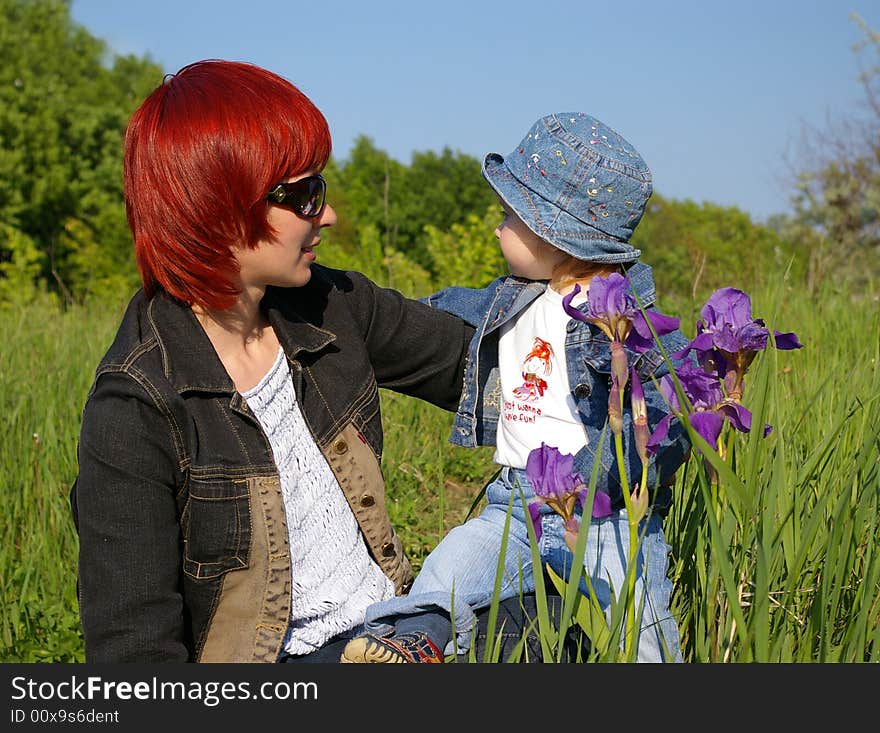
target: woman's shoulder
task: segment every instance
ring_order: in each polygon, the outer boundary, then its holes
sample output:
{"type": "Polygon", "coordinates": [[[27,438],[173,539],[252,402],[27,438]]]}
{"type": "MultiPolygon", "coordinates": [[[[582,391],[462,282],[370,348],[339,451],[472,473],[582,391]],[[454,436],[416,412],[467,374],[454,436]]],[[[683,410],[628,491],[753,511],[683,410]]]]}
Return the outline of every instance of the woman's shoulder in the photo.
{"type": "Polygon", "coordinates": [[[117,375],[117,380],[139,382],[149,391],[161,390],[163,382],[168,382],[173,363],[183,360],[200,361],[195,355],[198,350],[195,343],[198,339],[197,324],[188,306],[166,295],[160,291],[149,297],[140,289],[131,298],[123,314],[113,339],[95,368],[93,391],[101,376],[117,375]],[[179,351],[189,351],[189,356],[175,353],[179,351]]]}
{"type": "Polygon", "coordinates": [[[115,411],[132,409],[137,410],[137,405],[145,401],[152,403],[161,390],[156,389],[157,375],[161,373],[161,355],[150,355],[151,349],[157,345],[154,337],[147,335],[149,300],[140,289],[130,300],[111,343],[95,367],[92,382],[84,406],[84,420],[97,415],[103,415],[108,409],[115,411]],[[150,361],[154,363],[153,367],[147,366],[150,361]]]}
{"type": "Polygon", "coordinates": [[[112,365],[124,364],[134,352],[143,346],[146,316],[150,301],[146,296],[143,289],[139,289],[130,299],[125,309],[112,341],[99,363],[98,369],[112,365]]]}

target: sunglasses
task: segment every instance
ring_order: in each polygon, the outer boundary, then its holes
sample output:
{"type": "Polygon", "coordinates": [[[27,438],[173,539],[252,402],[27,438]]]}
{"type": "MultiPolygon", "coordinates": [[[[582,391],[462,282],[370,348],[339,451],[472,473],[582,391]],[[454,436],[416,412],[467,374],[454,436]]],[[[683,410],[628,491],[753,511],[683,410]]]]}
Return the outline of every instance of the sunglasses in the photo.
{"type": "Polygon", "coordinates": [[[319,174],[305,177],[294,182],[277,184],[266,196],[267,200],[279,205],[285,206],[301,217],[312,218],[320,216],[324,209],[326,193],[326,182],[322,175],[319,174]]]}

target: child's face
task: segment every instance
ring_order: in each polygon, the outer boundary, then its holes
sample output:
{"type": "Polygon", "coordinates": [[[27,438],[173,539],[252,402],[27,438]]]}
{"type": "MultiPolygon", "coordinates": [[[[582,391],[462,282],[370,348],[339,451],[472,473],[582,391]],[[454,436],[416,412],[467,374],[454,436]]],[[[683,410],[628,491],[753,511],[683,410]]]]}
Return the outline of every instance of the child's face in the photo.
{"type": "Polygon", "coordinates": [[[510,274],[534,280],[549,280],[556,265],[567,259],[567,255],[540,238],[525,225],[520,218],[507,207],[502,204],[504,217],[501,223],[494,232],[500,243],[500,249],[508,264],[510,274]]]}

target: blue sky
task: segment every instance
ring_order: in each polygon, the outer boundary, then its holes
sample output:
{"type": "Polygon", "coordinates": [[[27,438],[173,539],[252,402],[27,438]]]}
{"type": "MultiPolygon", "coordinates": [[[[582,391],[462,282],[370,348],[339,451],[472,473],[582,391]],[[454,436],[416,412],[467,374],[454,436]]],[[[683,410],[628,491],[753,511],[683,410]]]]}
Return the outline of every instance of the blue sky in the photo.
{"type": "Polygon", "coordinates": [[[489,151],[510,152],[535,120],[550,112],[584,111],[614,127],[637,147],[653,170],[656,191],[664,196],[741,207],[757,221],[789,209],[792,169],[806,163],[801,138],[805,126],[833,131],[833,122],[859,113],[865,100],[858,78],[860,66],[877,58],[852,51],[862,35],[849,13],[857,12],[874,31],[880,31],[880,4],[873,0],[739,0],[639,0],[602,2],[543,0],[344,1],[286,2],[155,0],[119,3],[114,0],[72,0],[72,17],[116,52],[148,56],[169,72],[202,58],[234,59],[260,64],[290,79],[315,101],[330,123],[336,157],[344,159],[357,135],[365,134],[396,159],[408,164],[412,151],[451,149],[479,157],[489,151]]]}

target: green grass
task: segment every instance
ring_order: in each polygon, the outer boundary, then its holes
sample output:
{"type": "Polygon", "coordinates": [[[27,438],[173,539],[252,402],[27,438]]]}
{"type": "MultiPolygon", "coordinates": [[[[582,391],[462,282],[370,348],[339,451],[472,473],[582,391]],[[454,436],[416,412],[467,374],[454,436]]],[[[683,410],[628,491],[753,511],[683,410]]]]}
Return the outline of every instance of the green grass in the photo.
{"type": "MultiPolygon", "coordinates": [[[[852,296],[829,288],[813,301],[796,290],[751,292],[754,315],[764,317],[771,328],[797,332],[806,348],[790,352],[767,351],[759,356],[748,375],[744,402],[760,421],[774,425],[769,437],[731,435],[729,455],[716,485],[707,481],[697,452],[678,475],[675,505],[665,527],[672,548],[673,610],[679,619],[685,662],[770,662],[877,661],[880,656],[880,569],[877,540],[880,499],[877,440],[880,433],[880,303],[875,293],[852,296]]],[[[122,309],[97,305],[61,310],[48,302],[0,311],[0,404],[6,417],[4,438],[0,443],[0,527],[0,661],[77,661],[83,658],[75,591],[77,543],[67,497],[76,473],[76,447],[81,409],[97,363],[113,336],[122,309]]],[[[383,416],[386,434],[384,463],[391,516],[416,566],[450,527],[464,518],[485,480],[493,473],[492,449],[462,450],[447,444],[452,415],[398,395],[382,394],[383,416]]],[[[621,657],[588,604],[572,599],[570,624],[590,625],[597,640],[590,661],[615,661],[621,657]]],[[[556,654],[558,630],[544,617],[538,619],[549,653],[556,654]]],[[[683,330],[692,337],[694,324],[683,317],[683,330]]]]}
{"type": "Polygon", "coordinates": [[[71,661],[83,658],[77,611],[75,581],[77,542],[69,505],[69,491],[76,474],[76,444],[82,406],[97,362],[108,345],[122,311],[104,308],[73,308],[63,312],[47,301],[24,308],[0,310],[0,341],[5,345],[0,353],[0,409],[5,417],[3,439],[0,443],[0,489],[2,493],[2,545],[0,549],[0,636],[2,661],[71,661]]]}

